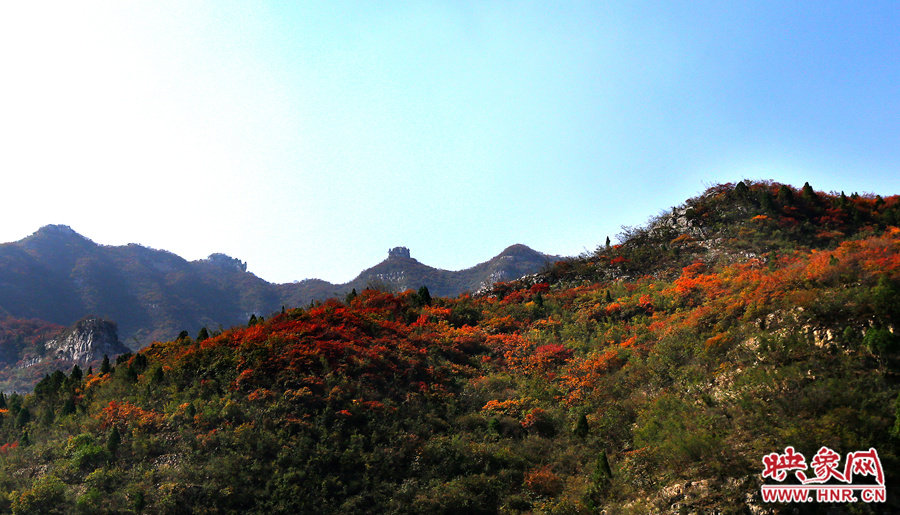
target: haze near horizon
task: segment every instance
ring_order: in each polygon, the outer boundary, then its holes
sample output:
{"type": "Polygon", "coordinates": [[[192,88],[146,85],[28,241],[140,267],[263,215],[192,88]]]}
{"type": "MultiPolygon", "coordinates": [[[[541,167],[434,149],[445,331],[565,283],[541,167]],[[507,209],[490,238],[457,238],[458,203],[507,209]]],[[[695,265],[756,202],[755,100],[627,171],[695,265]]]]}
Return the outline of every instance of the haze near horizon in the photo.
{"type": "Polygon", "coordinates": [[[900,6],[890,2],[690,2],[571,2],[521,5],[501,3],[396,2],[364,7],[348,2],[172,2],[14,4],[6,7],[0,23],[0,151],[4,182],[0,199],[0,241],[17,241],[47,224],[64,224],[99,244],[120,245],[134,242],[195,260],[219,251],[247,262],[251,272],[274,284],[315,277],[339,284],[384,258],[389,247],[406,246],[420,262],[456,271],[486,260],[516,242],[548,254],[571,255],[592,249],[627,225],[635,225],[718,182],[767,178],[798,186],[807,181],[818,191],[900,193],[900,102],[897,98],[900,6]]]}

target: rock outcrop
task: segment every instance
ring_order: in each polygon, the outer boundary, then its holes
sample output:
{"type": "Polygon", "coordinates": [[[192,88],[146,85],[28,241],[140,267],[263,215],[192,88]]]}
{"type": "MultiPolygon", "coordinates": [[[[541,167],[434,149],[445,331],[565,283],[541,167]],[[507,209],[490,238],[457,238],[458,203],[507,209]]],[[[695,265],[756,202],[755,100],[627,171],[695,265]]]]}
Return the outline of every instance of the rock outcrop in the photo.
{"type": "Polygon", "coordinates": [[[388,255],[388,259],[411,259],[411,255],[409,249],[405,247],[396,247],[389,250],[388,255]]]}
{"type": "Polygon", "coordinates": [[[116,323],[93,316],[89,316],[82,319],[55,338],[46,342],[45,346],[51,356],[55,359],[70,361],[80,364],[86,364],[102,358],[105,354],[111,358],[130,351],[119,341],[116,323]]]}

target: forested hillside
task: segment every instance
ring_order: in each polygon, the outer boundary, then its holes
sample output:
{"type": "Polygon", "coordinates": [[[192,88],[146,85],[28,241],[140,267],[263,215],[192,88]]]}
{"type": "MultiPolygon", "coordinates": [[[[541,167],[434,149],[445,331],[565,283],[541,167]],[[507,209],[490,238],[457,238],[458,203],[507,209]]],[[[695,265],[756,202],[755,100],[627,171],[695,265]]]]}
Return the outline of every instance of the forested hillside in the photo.
{"type": "Polygon", "coordinates": [[[246,322],[250,317],[279,312],[283,306],[302,306],[373,285],[393,292],[426,285],[437,294],[454,296],[500,280],[515,279],[541,270],[551,258],[522,245],[511,246],[487,262],[462,271],[450,271],[433,268],[410,258],[385,261],[363,272],[353,281],[341,285],[313,279],[284,284],[272,284],[248,271],[246,262],[216,252],[205,259],[188,261],[170,252],[148,248],[140,245],[110,246],[97,244],[66,226],[50,225],[17,242],[0,244],[0,317],[21,320],[39,319],[66,327],[87,316],[96,316],[117,322],[121,341],[135,351],[155,341],[173,339],[183,330],[195,335],[202,327],[215,330],[246,322]]]}
{"type": "Polygon", "coordinates": [[[102,370],[50,374],[31,395],[0,396],[0,509],[17,513],[817,513],[895,513],[900,507],[893,484],[900,473],[897,370],[900,365],[900,235],[897,196],[829,194],[767,182],[718,185],[640,227],[625,229],[620,242],[560,263],[527,280],[499,284],[480,296],[439,297],[423,289],[392,294],[371,289],[306,307],[288,307],[282,314],[216,334],[157,343],[102,370]],[[841,454],[877,448],[888,487],[885,503],[765,503],[760,497],[762,458],[788,446],[811,458],[823,445],[841,454]]]}

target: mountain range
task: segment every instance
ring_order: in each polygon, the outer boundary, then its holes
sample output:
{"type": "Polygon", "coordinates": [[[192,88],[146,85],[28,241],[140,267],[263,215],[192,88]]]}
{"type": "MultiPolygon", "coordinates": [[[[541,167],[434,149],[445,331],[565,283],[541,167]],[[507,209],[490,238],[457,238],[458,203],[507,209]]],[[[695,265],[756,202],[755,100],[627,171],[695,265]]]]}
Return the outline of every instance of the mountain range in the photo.
{"type": "Polygon", "coordinates": [[[135,351],[154,341],[171,340],[183,330],[195,335],[203,327],[216,330],[244,323],[252,316],[267,316],[284,308],[303,306],[332,297],[342,297],[353,290],[361,291],[367,288],[398,291],[426,286],[433,295],[452,296],[468,291],[475,291],[497,281],[511,280],[536,272],[558,258],[539,253],[523,245],[513,245],[488,261],[462,271],[447,271],[425,265],[411,257],[408,248],[398,247],[390,250],[387,259],[368,269],[346,284],[333,284],[323,280],[313,279],[284,284],[270,283],[247,271],[247,263],[220,253],[195,261],[188,261],[168,251],[152,249],[136,244],[121,246],[100,245],[64,225],[47,225],[20,241],[0,244],[0,316],[18,319],[38,319],[68,327],[85,316],[93,315],[116,322],[122,342],[135,351]]]}
{"type": "MultiPolygon", "coordinates": [[[[48,368],[29,394],[0,390],[0,512],[19,513],[656,513],[900,513],[900,501],[891,486],[900,469],[900,196],[829,193],[764,181],[717,185],[635,228],[626,228],[618,243],[560,261],[519,280],[499,282],[472,295],[444,297],[406,289],[411,256],[399,247],[367,276],[373,287],[232,326],[154,343],[103,362],[48,368]],[[837,486],[849,494],[832,503],[837,486]]],[[[10,349],[45,350],[62,359],[92,359],[115,348],[114,325],[91,318],[56,336],[61,327],[34,320],[0,319],[0,358],[10,349]]],[[[202,265],[246,271],[242,262],[219,256],[202,265]]]]}

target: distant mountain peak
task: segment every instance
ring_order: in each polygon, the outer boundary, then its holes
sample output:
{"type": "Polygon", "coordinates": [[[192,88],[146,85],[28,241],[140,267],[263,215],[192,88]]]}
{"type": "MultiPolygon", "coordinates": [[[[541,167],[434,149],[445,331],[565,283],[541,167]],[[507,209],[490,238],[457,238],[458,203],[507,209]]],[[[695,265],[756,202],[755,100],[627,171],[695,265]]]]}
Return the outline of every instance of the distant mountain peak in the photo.
{"type": "Polygon", "coordinates": [[[49,224],[40,228],[36,233],[46,233],[69,234],[79,234],[73,230],[70,226],[61,224],[49,224]]]}
{"type": "Polygon", "coordinates": [[[242,272],[247,272],[247,263],[222,253],[212,253],[205,261],[226,269],[233,269],[242,272]]]}
{"type": "Polygon", "coordinates": [[[92,241],[77,232],[68,225],[56,224],[49,224],[42,227],[32,234],[31,238],[39,237],[50,238],[58,238],[77,239],[85,241],[92,241]]]}
{"type": "Polygon", "coordinates": [[[397,259],[411,259],[410,249],[400,246],[402,247],[396,247],[389,249],[388,254],[388,260],[397,259]]]}

